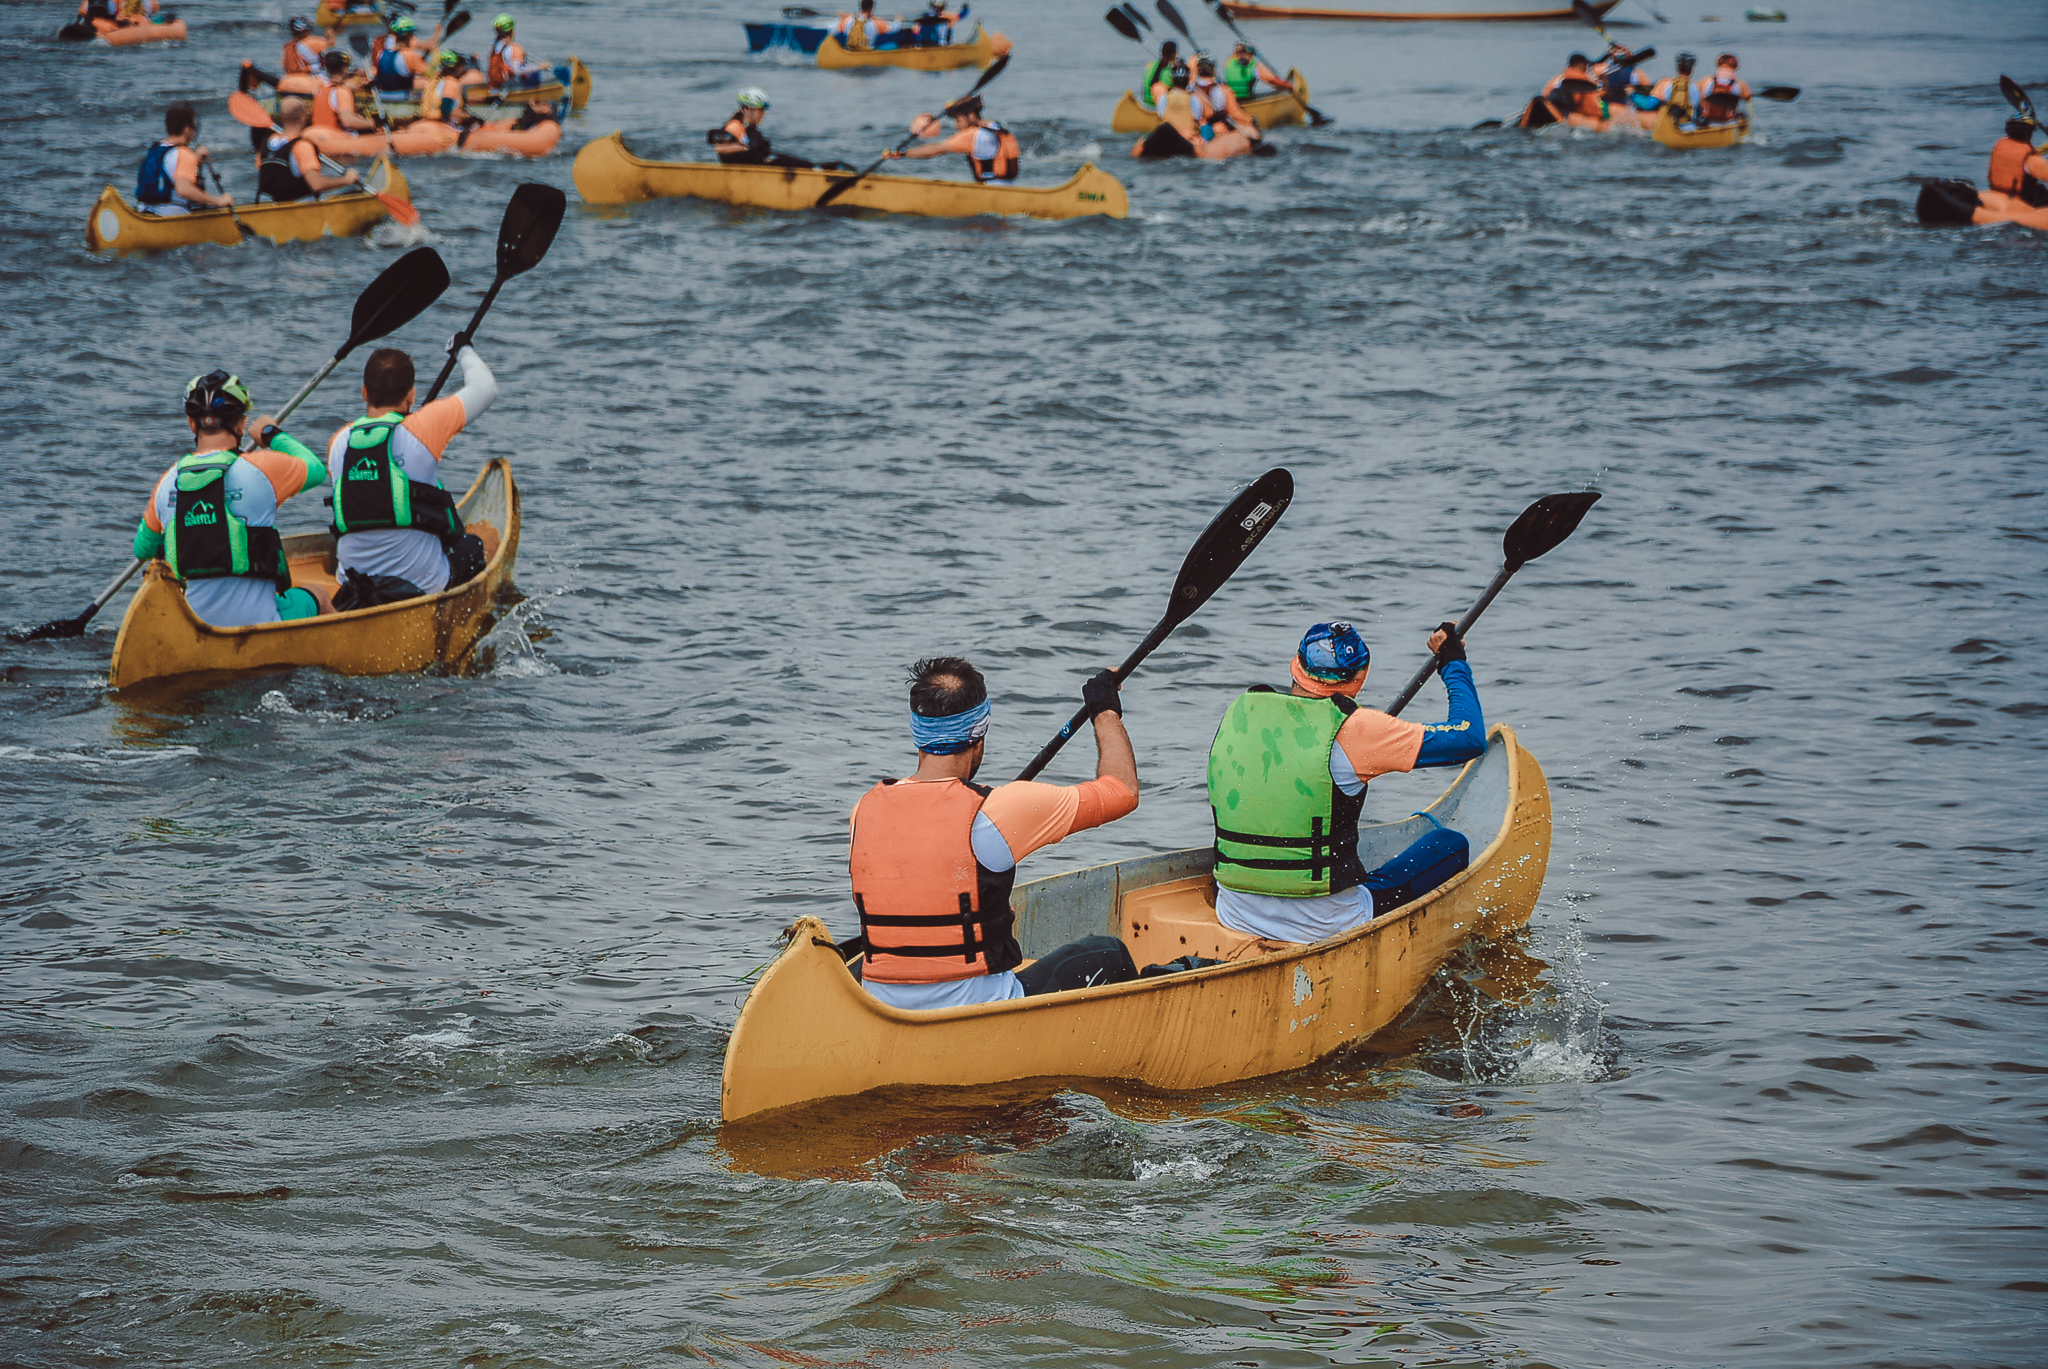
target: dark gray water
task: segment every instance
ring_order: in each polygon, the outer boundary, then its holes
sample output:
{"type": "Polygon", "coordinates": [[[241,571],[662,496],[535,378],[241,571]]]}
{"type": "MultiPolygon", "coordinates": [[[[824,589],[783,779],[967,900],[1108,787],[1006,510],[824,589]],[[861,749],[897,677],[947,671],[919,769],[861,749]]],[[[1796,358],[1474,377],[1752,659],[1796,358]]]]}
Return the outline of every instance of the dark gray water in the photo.
{"type": "MultiPolygon", "coordinates": [[[[1588,42],[1570,28],[1260,25],[1336,120],[1263,164],[1133,167],[1105,122],[1142,56],[1084,4],[988,4],[1019,56],[991,93],[1045,181],[1092,157],[1128,181],[1133,217],[1059,224],[766,216],[681,201],[571,216],[545,266],[509,289],[481,339],[507,397],[450,455],[455,472],[509,453],[527,496],[518,607],[469,676],[356,680],[302,672],[128,700],[102,687],[119,601],[77,642],[0,648],[0,1361],[30,1365],[1100,1365],[2021,1365],[2047,1360],[2042,956],[2045,516],[2040,417],[2048,242],[2019,228],[1925,232],[1910,221],[1915,175],[1977,176],[2003,117],[1997,73],[2048,88],[2048,6],[1795,1],[1786,25],[1741,24],[1739,6],[1657,0],[1674,23],[1627,30],[1666,54],[1738,46],[1751,82],[1805,87],[1730,153],[1675,155],[1641,139],[1471,134],[1588,42]],[[716,1089],[726,1030],[780,926],[808,911],[844,930],[843,814],[866,783],[906,764],[898,670],[930,650],[969,651],[999,691],[991,773],[1013,773],[1069,710],[1081,680],[1151,626],[1185,544],[1239,480],[1284,462],[1301,488],[1282,529],[1126,691],[1146,789],[1140,813],[1031,862],[1037,874],[1205,840],[1201,756],[1232,691],[1278,674],[1303,625],[1341,614],[1366,626],[1385,696],[1492,573],[1500,529],[1537,493],[1594,484],[1607,495],[1577,539],[1518,578],[1472,640],[1482,697],[1549,768],[1559,817],[1550,880],[1526,941],[1473,956],[1373,1052],[1298,1076],[1181,1098],[1054,1086],[846,1107],[787,1126],[721,1132],[716,1089]]],[[[51,5],[0,11],[13,220],[0,260],[6,346],[0,622],[73,613],[119,568],[146,489],[179,448],[182,383],[223,362],[276,403],[339,342],[348,301],[399,246],[345,241],[98,261],[82,251],[83,214],[102,183],[126,185],[165,101],[225,92],[237,56],[273,57],[281,38],[266,7],[193,0],[191,42],[156,52],[58,49],[51,5]]],[[[744,54],[736,0],[675,10],[629,1],[521,8],[529,47],[590,62],[597,94],[564,146],[622,127],[642,152],[691,157],[740,84],[766,85],[781,146],[863,161],[972,76],[838,75],[744,54]]],[[[521,178],[570,183],[562,158],[416,163],[414,189],[459,286],[400,340],[431,354],[483,287],[499,207],[521,178]]],[[[1374,786],[1374,812],[1405,812],[1435,790],[1419,778],[1374,786]]],[[[351,414],[339,380],[306,411],[315,436],[351,414]]],[[[237,142],[216,97],[207,138],[237,142]]]]}

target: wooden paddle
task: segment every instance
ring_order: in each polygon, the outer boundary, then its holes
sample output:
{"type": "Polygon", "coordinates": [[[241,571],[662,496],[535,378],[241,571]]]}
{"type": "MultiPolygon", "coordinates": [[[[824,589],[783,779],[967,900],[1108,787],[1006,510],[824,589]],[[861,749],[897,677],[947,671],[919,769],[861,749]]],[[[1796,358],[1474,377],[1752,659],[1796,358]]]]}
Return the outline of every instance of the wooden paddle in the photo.
{"type": "MultiPolygon", "coordinates": [[[[272,421],[280,426],[355,347],[403,327],[437,299],[450,281],[444,264],[432,248],[422,246],[387,267],[359,296],[354,307],[349,338],[330,360],[276,415],[272,421]]],[[[72,618],[51,621],[28,631],[9,632],[9,641],[20,642],[78,637],[96,614],[145,563],[138,558],[80,613],[72,618]]]]}
{"type": "MultiPolygon", "coordinates": [[[[1596,490],[1545,495],[1527,507],[1503,536],[1503,567],[1473,607],[1458,624],[1458,636],[1461,641],[1510,578],[1525,564],[1546,554],[1571,536],[1593,504],[1603,497],[1596,490]]],[[[1433,656],[1384,711],[1396,716],[1440,666],[1440,656],[1433,656]]]]}
{"type": "MultiPolygon", "coordinates": [[[[1256,61],[1266,62],[1263,55],[1241,30],[1229,12],[1222,0],[1208,0],[1210,7],[1217,18],[1228,27],[1233,34],[1251,50],[1256,61]]],[[[1334,122],[1333,118],[1327,116],[1304,100],[1302,105],[1309,115],[1313,126],[1320,127],[1334,122]]],[[[1277,70],[1276,64],[1267,62],[1268,67],[1277,70]]]]}
{"type": "MultiPolygon", "coordinates": [[[[1166,613],[1140,645],[1113,673],[1119,686],[1178,625],[1194,614],[1230,577],[1279,520],[1293,498],[1293,476],[1284,468],[1273,468],[1246,487],[1207,526],[1187,553],[1175,582],[1166,613]]],[[[1021,781],[1036,777],[1089,718],[1084,706],[1016,777],[1021,781]]]]}
{"type": "MultiPolygon", "coordinates": [[[[883,164],[890,157],[886,154],[856,174],[835,180],[814,204],[813,208],[822,208],[834,201],[883,164]]],[[[1010,54],[1006,53],[995,60],[982,74],[970,91],[946,106],[947,110],[978,93],[1005,70],[1010,60],[1010,54]]],[[[895,147],[894,152],[901,155],[921,134],[920,130],[913,132],[895,147]]]]}
{"type": "MultiPolygon", "coordinates": [[[[229,96],[229,110],[232,117],[245,126],[282,132],[271,116],[253,96],[237,91],[229,96]]],[[[394,220],[405,226],[416,226],[422,220],[419,211],[408,202],[394,195],[370,190],[367,184],[359,183],[359,188],[380,201],[390,213],[394,220]]],[[[322,154],[322,159],[332,168],[339,168],[322,154]]],[[[391,148],[388,127],[386,133],[387,149],[391,148]]],[[[388,154],[395,158],[393,151],[388,154]]]]}
{"type": "MultiPolygon", "coordinates": [[[[459,339],[469,342],[506,281],[533,268],[545,256],[561,224],[567,204],[563,190],[539,183],[524,183],[518,186],[503,215],[497,247],[495,278],[459,339]]],[[[444,365],[422,403],[434,401],[457,365],[456,348],[452,348],[444,365]]]]}

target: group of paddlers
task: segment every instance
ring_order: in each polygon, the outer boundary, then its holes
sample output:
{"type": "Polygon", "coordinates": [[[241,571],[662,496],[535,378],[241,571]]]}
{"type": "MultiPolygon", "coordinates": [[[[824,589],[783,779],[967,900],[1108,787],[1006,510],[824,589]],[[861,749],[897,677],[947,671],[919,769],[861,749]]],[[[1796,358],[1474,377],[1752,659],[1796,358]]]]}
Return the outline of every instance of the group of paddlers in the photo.
{"type": "Polygon", "coordinates": [[[1687,52],[1676,58],[1676,74],[1653,81],[1637,65],[1643,59],[1623,45],[1612,43],[1598,61],[1578,52],[1571,54],[1564,70],[1547,81],[1518,122],[1525,128],[1560,122],[1576,127],[1603,129],[1618,125],[1650,127],[1668,107],[1677,126],[1689,130],[1734,123],[1743,118],[1753,92],[1740,75],[1736,54],[1720,53],[1712,74],[1694,81],[1697,59],[1687,52]]]}
{"type": "Polygon", "coordinates": [[[1220,69],[1211,55],[1196,51],[1191,61],[1181,58],[1176,41],[1163,42],[1159,57],[1146,67],[1138,92],[1140,106],[1160,117],[1160,125],[1138,144],[1137,154],[1146,157],[1229,155],[1238,152],[1267,152],[1262,131],[1241,103],[1254,97],[1260,82],[1280,92],[1295,88],[1266,65],[1246,42],[1238,42],[1220,69]]]}
{"type": "MultiPolygon", "coordinates": [[[[389,19],[359,69],[349,52],[303,17],[289,20],[290,36],[281,53],[280,96],[288,92],[310,101],[314,126],[361,132],[376,128],[377,120],[358,110],[357,92],[365,92],[377,104],[418,103],[421,117],[443,120],[459,128],[475,120],[465,113],[466,87],[482,86],[499,92],[534,88],[552,78],[566,82],[568,71],[533,62],[517,39],[514,17],[502,13],[493,20],[493,42],[487,60],[440,47],[442,28],[420,36],[415,20],[402,14],[389,19]]],[[[555,112],[544,102],[528,107],[543,118],[555,112]]],[[[245,63],[244,84],[254,79],[253,68],[245,63]]]]}
{"type": "Polygon", "coordinates": [[[850,51],[950,45],[953,39],[953,28],[967,13],[970,6],[963,4],[958,11],[949,10],[943,0],[930,0],[925,11],[914,18],[883,18],[875,14],[874,0],[859,0],[857,12],[839,14],[831,30],[833,37],[850,51]]]}
{"type": "Polygon", "coordinates": [[[1438,824],[1391,860],[1368,869],[1360,858],[1358,828],[1368,782],[1380,775],[1469,762],[1486,750],[1484,715],[1455,625],[1443,623],[1427,641],[1450,704],[1442,724],[1419,725],[1355,703],[1371,663],[1368,647],[1353,625],[1339,621],[1312,625],[1289,663],[1289,685],[1252,687],[1226,709],[1209,752],[1206,787],[1214,823],[1218,961],[1190,955],[1141,970],[1117,936],[1091,936],[1053,949],[1027,966],[1016,936],[1011,900],[1017,863],[1032,852],[1129,814],[1139,805],[1139,776],[1116,677],[1106,670],[1087,680],[1081,695],[1099,750],[1095,779],[1070,787],[1023,780],[991,787],[976,784],[993,709],[986,680],[962,657],[936,657],[911,666],[908,725],[917,757],[913,774],[877,784],[858,800],[851,815],[850,883],[862,930],[854,967],[872,997],[902,1010],[958,1007],[1178,972],[1336,935],[1419,898],[1470,864],[1467,837],[1438,824]]]}
{"type": "Polygon", "coordinates": [[[413,359],[390,347],[371,353],[363,372],[364,415],[336,431],[323,456],[263,417],[250,418],[254,400],[239,378],[221,369],[193,379],[186,388],[183,408],[193,444],[156,482],[133,536],[136,559],[162,558],[195,615],[213,626],[243,626],[307,618],[432,594],[466,582],[485,570],[486,548],[466,527],[440,477],[439,461],[447,444],[494,401],[498,389],[492,373],[461,334],[449,343],[461,370],[461,389],[418,408],[413,359]],[[276,524],[279,505],[331,480],[336,590],[295,585],[276,524]]]}
{"type": "MultiPolygon", "coordinates": [[[[912,123],[912,131],[924,144],[904,150],[886,149],[884,158],[924,159],[951,154],[963,154],[974,181],[984,184],[1013,185],[1021,169],[1021,145],[1011,129],[987,117],[981,97],[972,94],[948,104],[940,114],[922,113],[912,123]]],[[[738,91],[736,112],[721,126],[706,133],[722,164],[852,170],[842,162],[815,163],[790,154],[776,152],[760,124],[771,105],[766,93],[755,86],[738,91]]]]}

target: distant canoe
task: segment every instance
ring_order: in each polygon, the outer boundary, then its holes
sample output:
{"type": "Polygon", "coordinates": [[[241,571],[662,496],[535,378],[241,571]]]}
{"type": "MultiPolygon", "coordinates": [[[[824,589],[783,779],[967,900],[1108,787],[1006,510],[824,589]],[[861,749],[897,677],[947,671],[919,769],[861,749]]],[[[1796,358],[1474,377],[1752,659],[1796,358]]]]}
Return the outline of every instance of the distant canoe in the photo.
{"type": "Polygon", "coordinates": [[[345,28],[361,26],[385,27],[387,21],[384,15],[369,9],[344,10],[334,8],[323,0],[314,11],[314,23],[321,28],[345,28]]]}
{"type": "MultiPolygon", "coordinates": [[[[626,204],[661,198],[693,198],[781,211],[808,211],[829,187],[849,173],[752,165],[649,161],[632,155],[618,132],[586,144],[576,157],[572,173],[579,195],[588,204],[626,204]]],[[[1114,176],[1084,163],[1066,183],[1050,186],[1001,186],[886,175],[869,175],[835,201],[833,206],[939,217],[1006,215],[1059,220],[1099,215],[1122,219],[1128,212],[1127,191],[1114,176]]]]}
{"type": "Polygon", "coordinates": [[[1698,127],[1678,124],[1670,105],[1661,108],[1651,131],[1653,139],[1666,146],[1679,149],[1726,148],[1745,140],[1750,133],[1750,120],[1746,114],[1732,122],[1698,127]]]}
{"type": "Polygon", "coordinates": [[[941,71],[967,67],[984,68],[1011,49],[1011,41],[1001,34],[990,34],[977,26],[973,40],[964,43],[851,50],[845,47],[836,36],[829,37],[818,45],[816,63],[821,69],[845,69],[879,66],[925,71],[941,71]]]}
{"type": "Polygon", "coordinates": [[[759,53],[771,47],[782,47],[795,50],[807,55],[813,55],[830,30],[825,28],[790,24],[777,24],[744,22],[750,52],[759,53]]]}
{"type": "MultiPolygon", "coordinates": [[[[1290,70],[1288,77],[1293,89],[1289,91],[1276,91],[1241,102],[1243,109],[1262,129],[1306,123],[1309,95],[1309,86],[1297,70],[1290,70]]],[[[1139,103],[1135,93],[1127,90],[1114,109],[1111,127],[1114,133],[1148,133],[1159,125],[1159,115],[1139,103]]]]}
{"type": "MultiPolygon", "coordinates": [[[[1296,19],[1447,22],[1578,21],[1571,7],[1556,8],[1552,0],[1533,0],[1525,7],[1482,11],[1460,11],[1448,6],[1470,0],[1443,0],[1445,7],[1437,10],[1422,2],[1397,11],[1345,10],[1316,9],[1246,3],[1242,0],[1224,0],[1223,9],[1239,19],[1296,19]]],[[[1595,17],[1605,17],[1621,0],[1589,0],[1595,17]]]]}
{"type": "MultiPolygon", "coordinates": [[[[498,457],[488,462],[457,506],[469,529],[485,542],[485,571],[467,583],[412,600],[295,621],[221,628],[198,619],[163,561],[153,561],[125,613],[109,666],[110,682],[117,689],[174,676],[316,666],[347,675],[380,675],[462,664],[489,626],[498,593],[509,586],[519,538],[519,499],[508,461],[498,457]]],[[[284,546],[295,584],[333,590],[335,582],[334,540],[325,532],[285,537],[284,546]]]]}
{"type": "MultiPolygon", "coordinates": [[[[906,1012],[880,1003],[854,981],[824,922],[800,916],[786,934],[786,947],[754,984],[728,1040],[720,1110],[728,1123],[781,1109],[893,1087],[973,1087],[1034,1078],[1124,1079],[1162,1090],[1195,1090],[1301,1069],[1372,1036],[1400,1017],[1445,963],[1472,937],[1496,938],[1527,923],[1542,890],[1553,835],[1549,791],[1541,767],[1507,727],[1495,725],[1487,748],[1420,817],[1360,829],[1360,856],[1370,865],[1390,859],[1437,822],[1467,835],[1471,866],[1422,898],[1336,936],[1194,971],[968,1007],[906,1012]]],[[[1226,953],[1214,906],[1213,849],[1203,847],[1123,861],[1022,884],[1013,892],[1017,936],[1028,957],[1086,935],[1118,935],[1139,966],[1226,953]]]]}
{"type": "MultiPolygon", "coordinates": [[[[574,54],[567,61],[571,76],[566,88],[560,81],[548,81],[532,87],[492,89],[481,82],[466,82],[462,86],[466,107],[473,109],[557,102],[567,97],[571,113],[588,105],[593,83],[587,66],[574,54]]],[[[417,101],[380,101],[368,91],[360,91],[356,100],[356,110],[366,117],[375,112],[394,122],[419,118],[422,111],[417,101]]],[[[280,98],[287,95],[309,96],[317,90],[317,80],[304,74],[281,76],[274,94],[260,102],[275,116],[280,98]]]]}
{"type": "MultiPolygon", "coordinates": [[[[352,236],[364,232],[390,215],[384,203],[370,194],[343,192],[301,201],[238,203],[234,211],[207,209],[170,217],[143,213],[127,204],[113,186],[106,187],[89,213],[86,234],[88,249],[126,254],[166,250],[206,242],[235,246],[242,240],[241,226],[272,242],[315,241],[325,236],[352,236]]],[[[409,201],[409,188],[403,175],[388,161],[380,158],[364,177],[370,189],[409,201]]]]}

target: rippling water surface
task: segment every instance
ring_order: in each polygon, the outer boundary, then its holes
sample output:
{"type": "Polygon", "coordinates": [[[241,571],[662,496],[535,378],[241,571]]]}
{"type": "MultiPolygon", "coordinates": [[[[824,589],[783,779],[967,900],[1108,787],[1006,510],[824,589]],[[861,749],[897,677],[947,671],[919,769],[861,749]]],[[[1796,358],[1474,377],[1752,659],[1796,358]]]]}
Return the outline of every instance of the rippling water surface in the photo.
{"type": "MultiPolygon", "coordinates": [[[[1681,156],[1641,139],[1472,133],[1591,40],[1568,27],[1259,25],[1335,119],[1261,164],[1132,166],[1106,117],[1142,58],[1086,4],[986,0],[1019,55],[990,94],[1044,181],[1094,158],[1130,184],[1133,217],[1057,224],[765,215],[682,201],[571,215],[545,266],[508,288],[481,338],[506,397],[450,454],[457,473],[507,453],[526,493],[518,605],[468,675],[345,680],[309,670],[126,699],[102,687],[119,602],[78,642],[0,647],[0,1361],[30,1365],[1224,1364],[2038,1365],[2045,1328],[2042,981],[2045,516],[2040,417],[2048,243],[2018,228],[1925,232],[1910,221],[1915,175],[1983,175],[2001,71],[2048,88],[2043,5],[1793,2],[1782,26],[1686,0],[1626,34],[1670,54],[1737,46],[1752,83],[1804,86],[1739,150],[1681,156]],[[1344,614],[1367,628],[1385,695],[1493,571],[1501,528],[1537,493],[1595,485],[1607,496],[1575,540],[1521,574],[1472,640],[1482,697],[1549,769],[1559,818],[1549,884],[1525,939],[1475,951],[1374,1049],[1300,1075],[1180,1098],[1058,1084],[839,1107],[788,1125],[720,1130],[717,1070],[747,980],[795,913],[853,928],[843,891],[843,813],[874,776],[902,770],[901,663],[941,648],[972,653],[998,691],[991,774],[1009,775],[1155,618],[1186,542],[1239,481],[1284,462],[1301,491],[1280,532],[1126,692],[1147,790],[1136,816],[1033,860],[1035,874],[1203,841],[1202,754],[1232,691],[1274,677],[1306,622],[1344,614]]],[[[12,4],[0,16],[12,221],[0,258],[6,341],[0,622],[71,614],[118,568],[150,480],[181,448],[176,396],[191,373],[227,363],[275,404],[340,341],[351,297],[403,245],[386,239],[92,259],[80,229],[101,184],[127,185],[163,103],[203,96],[208,141],[237,144],[222,101],[238,56],[274,57],[277,15],[260,4],[191,0],[192,40],[160,51],[58,48],[59,6],[12,4]]],[[[972,75],[840,75],[743,53],[737,0],[674,9],[626,0],[521,8],[529,47],[588,59],[597,91],[564,147],[621,127],[644,154],[693,157],[741,83],[768,87],[780,146],[863,162],[972,75]]],[[[570,185],[567,157],[416,163],[414,189],[458,286],[399,341],[430,355],[484,287],[499,207],[521,178],[570,185]]],[[[344,378],[296,426],[316,437],[350,415],[344,378]]],[[[1376,784],[1374,812],[1417,807],[1437,781],[1376,784]]]]}

